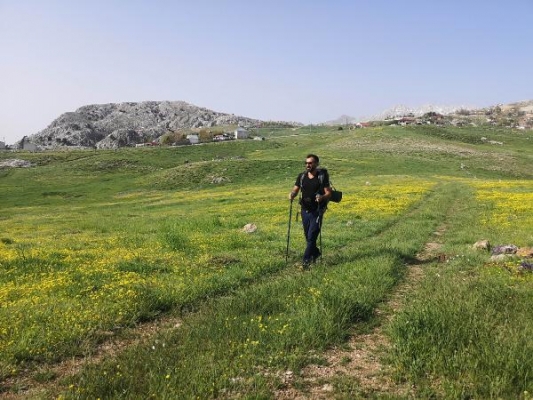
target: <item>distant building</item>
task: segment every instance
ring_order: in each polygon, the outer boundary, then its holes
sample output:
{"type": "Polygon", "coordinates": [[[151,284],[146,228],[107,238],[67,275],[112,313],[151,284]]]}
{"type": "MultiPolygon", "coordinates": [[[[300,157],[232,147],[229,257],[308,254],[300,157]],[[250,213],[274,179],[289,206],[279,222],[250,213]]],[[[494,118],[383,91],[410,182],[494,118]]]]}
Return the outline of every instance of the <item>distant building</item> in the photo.
{"type": "Polygon", "coordinates": [[[23,144],[23,150],[30,151],[38,151],[39,149],[39,147],[35,144],[30,142],[26,142],[24,143],[23,144]]]}
{"type": "Polygon", "coordinates": [[[191,134],[187,135],[187,137],[188,141],[189,139],[190,144],[198,144],[200,142],[199,137],[199,135],[195,134],[191,134]]]}
{"type": "Polygon", "coordinates": [[[234,132],[234,138],[237,139],[244,139],[248,138],[249,134],[247,130],[241,127],[238,127],[234,132]]]}
{"type": "Polygon", "coordinates": [[[35,144],[30,142],[26,135],[24,136],[20,143],[20,148],[21,150],[32,151],[37,151],[41,149],[35,144]]]}
{"type": "Polygon", "coordinates": [[[6,142],[0,141],[0,150],[4,150],[6,148],[5,143],[6,142]]]}
{"type": "Polygon", "coordinates": [[[417,118],[404,116],[404,117],[395,118],[394,123],[405,126],[406,125],[410,125],[416,123],[416,119],[417,118]]]}

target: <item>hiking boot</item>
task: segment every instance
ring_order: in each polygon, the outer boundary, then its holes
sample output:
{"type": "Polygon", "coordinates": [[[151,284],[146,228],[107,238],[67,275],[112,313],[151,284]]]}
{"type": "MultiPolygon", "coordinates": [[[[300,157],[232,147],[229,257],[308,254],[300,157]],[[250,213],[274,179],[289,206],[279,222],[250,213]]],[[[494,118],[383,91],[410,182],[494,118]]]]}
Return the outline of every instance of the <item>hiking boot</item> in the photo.
{"type": "Polygon", "coordinates": [[[301,265],[301,269],[305,271],[310,269],[311,263],[311,261],[306,260],[304,261],[303,261],[301,265]]]}

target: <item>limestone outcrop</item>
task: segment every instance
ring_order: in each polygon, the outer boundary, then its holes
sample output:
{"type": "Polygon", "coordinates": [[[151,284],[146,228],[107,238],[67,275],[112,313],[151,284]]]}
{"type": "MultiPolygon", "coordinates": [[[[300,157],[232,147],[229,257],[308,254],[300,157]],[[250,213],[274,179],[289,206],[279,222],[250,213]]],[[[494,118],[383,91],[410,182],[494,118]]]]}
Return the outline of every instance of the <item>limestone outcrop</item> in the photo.
{"type": "Polygon", "coordinates": [[[45,129],[25,139],[43,148],[50,148],[67,146],[78,147],[114,148],[148,142],[156,141],[165,133],[187,128],[205,128],[224,125],[236,125],[246,127],[258,126],[262,121],[230,114],[217,112],[181,101],[147,101],[138,103],[132,102],[95,105],[88,105],[81,107],[75,111],[62,114],[45,129]]]}

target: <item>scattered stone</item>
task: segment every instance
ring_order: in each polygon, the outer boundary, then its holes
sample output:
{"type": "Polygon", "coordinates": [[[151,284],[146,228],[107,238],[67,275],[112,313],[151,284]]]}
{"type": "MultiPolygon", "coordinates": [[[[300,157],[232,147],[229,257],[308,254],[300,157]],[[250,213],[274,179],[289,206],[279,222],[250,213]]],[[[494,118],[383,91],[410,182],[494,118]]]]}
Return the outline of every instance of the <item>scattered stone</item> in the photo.
{"type": "Polygon", "coordinates": [[[334,389],[332,384],[326,384],[322,386],[322,391],[325,392],[333,392],[334,389]]]}
{"type": "Polygon", "coordinates": [[[533,263],[531,262],[522,261],[520,265],[520,269],[529,271],[533,271],[533,263]]]}
{"type": "Polygon", "coordinates": [[[349,220],[346,224],[346,226],[352,226],[353,225],[353,221],[349,220]]]}
{"type": "Polygon", "coordinates": [[[7,159],[7,160],[0,162],[0,168],[4,167],[11,168],[27,168],[32,166],[30,162],[25,160],[19,159],[7,159]]]}
{"type": "Polygon", "coordinates": [[[522,247],[524,248],[519,248],[516,253],[517,256],[528,258],[533,258],[533,247],[522,247]]]}
{"type": "Polygon", "coordinates": [[[492,255],[509,254],[516,254],[518,247],[514,245],[510,244],[511,245],[503,245],[495,246],[492,250],[492,255]]]}
{"type": "Polygon", "coordinates": [[[224,182],[228,180],[224,177],[214,177],[211,179],[211,183],[214,184],[219,184],[224,182]]]}
{"type": "Polygon", "coordinates": [[[507,261],[513,257],[514,257],[514,254],[497,254],[491,256],[490,261],[498,263],[507,261]]]}
{"type": "Polygon", "coordinates": [[[287,383],[293,380],[294,376],[294,375],[293,371],[289,370],[288,370],[283,373],[282,380],[285,383],[287,383]]]}
{"type": "Polygon", "coordinates": [[[473,246],[473,249],[480,250],[489,250],[490,248],[490,244],[488,240],[479,240],[481,241],[477,241],[473,246]]]}
{"type": "Polygon", "coordinates": [[[253,233],[257,230],[257,226],[255,224],[251,223],[248,224],[247,224],[243,227],[242,231],[246,233],[253,233]]]}

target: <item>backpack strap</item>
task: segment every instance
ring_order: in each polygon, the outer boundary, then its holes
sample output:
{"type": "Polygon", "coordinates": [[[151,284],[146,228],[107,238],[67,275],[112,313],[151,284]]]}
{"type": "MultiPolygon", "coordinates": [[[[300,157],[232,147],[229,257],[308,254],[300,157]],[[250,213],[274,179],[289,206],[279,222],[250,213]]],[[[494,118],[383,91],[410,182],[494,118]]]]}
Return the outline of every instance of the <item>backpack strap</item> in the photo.
{"type": "Polygon", "coordinates": [[[324,181],[325,171],[327,170],[322,169],[318,169],[318,178],[320,185],[320,190],[323,191],[324,189],[324,181]]]}
{"type": "Polygon", "coordinates": [[[325,177],[327,173],[327,169],[323,168],[319,168],[318,171],[318,177],[320,185],[320,188],[321,192],[324,192],[324,187],[325,187],[324,183],[325,177]]]}
{"type": "MultiPolygon", "coordinates": [[[[320,187],[320,191],[324,192],[324,184],[325,174],[327,173],[327,169],[319,168],[317,170],[317,176],[319,181],[320,187]]],[[[301,188],[302,190],[304,177],[307,172],[308,171],[305,171],[300,174],[300,190],[301,188]]]]}

